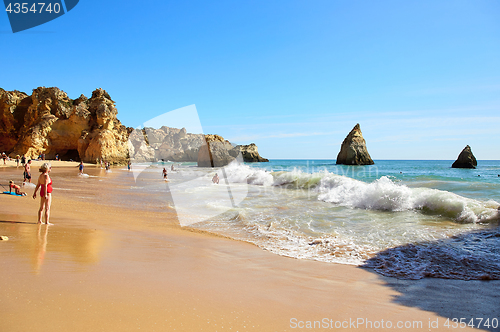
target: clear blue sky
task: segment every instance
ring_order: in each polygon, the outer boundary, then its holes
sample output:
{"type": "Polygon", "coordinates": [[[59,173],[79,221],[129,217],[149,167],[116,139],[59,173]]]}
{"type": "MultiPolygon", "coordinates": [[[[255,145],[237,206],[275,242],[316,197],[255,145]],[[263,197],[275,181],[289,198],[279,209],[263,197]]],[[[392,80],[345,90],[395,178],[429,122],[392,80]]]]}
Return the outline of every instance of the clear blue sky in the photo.
{"type": "Polygon", "coordinates": [[[127,126],[137,127],[150,119],[169,111],[195,104],[205,133],[216,133],[236,143],[256,143],[262,156],[270,158],[320,158],[335,159],[343,139],[358,121],[373,159],[454,159],[468,143],[478,159],[500,159],[500,1],[382,1],[315,0],[311,1],[165,1],[81,0],[72,11],[55,20],[24,32],[12,34],[6,12],[0,14],[0,88],[29,92],[39,86],[58,86],[74,99],[83,93],[88,96],[98,87],[105,88],[117,104],[119,119],[127,126]]]}

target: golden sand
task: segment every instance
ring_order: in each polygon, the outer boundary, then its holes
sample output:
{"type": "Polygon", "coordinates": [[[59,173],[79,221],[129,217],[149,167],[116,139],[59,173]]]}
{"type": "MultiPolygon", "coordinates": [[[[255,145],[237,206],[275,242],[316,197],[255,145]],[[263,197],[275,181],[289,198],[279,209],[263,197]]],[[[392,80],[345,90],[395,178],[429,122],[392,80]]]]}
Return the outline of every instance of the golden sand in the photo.
{"type": "MultiPolygon", "coordinates": [[[[32,188],[27,197],[0,195],[0,235],[9,237],[9,241],[0,241],[0,277],[2,284],[0,295],[0,332],[24,331],[235,331],[261,331],[332,330],[336,328],[298,328],[316,322],[335,324],[361,319],[377,322],[421,321],[423,325],[401,330],[414,331],[428,331],[429,321],[438,321],[442,331],[445,318],[434,313],[398,304],[395,300],[400,294],[386,284],[388,280],[368,270],[350,266],[287,258],[267,252],[253,245],[180,227],[173,212],[153,212],[121,208],[84,201],[69,196],[54,185],[51,226],[36,224],[38,201],[31,198],[32,188]]],[[[4,185],[9,178],[19,173],[14,166],[0,167],[0,183],[4,185]]],[[[51,176],[55,184],[63,170],[54,161],[51,176]]],[[[379,331],[384,329],[361,325],[357,330],[379,331]]],[[[109,189],[104,182],[99,191],[105,193],[109,189]]]]}

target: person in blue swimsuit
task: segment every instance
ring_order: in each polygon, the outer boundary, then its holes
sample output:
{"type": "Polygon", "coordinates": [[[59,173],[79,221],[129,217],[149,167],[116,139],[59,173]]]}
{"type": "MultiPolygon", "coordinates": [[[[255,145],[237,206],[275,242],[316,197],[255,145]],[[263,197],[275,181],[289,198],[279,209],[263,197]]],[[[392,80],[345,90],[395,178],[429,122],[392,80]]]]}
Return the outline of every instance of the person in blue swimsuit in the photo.
{"type": "Polygon", "coordinates": [[[79,175],[83,175],[83,169],[84,167],[83,162],[82,160],[78,166],[79,170],[79,175]]]}

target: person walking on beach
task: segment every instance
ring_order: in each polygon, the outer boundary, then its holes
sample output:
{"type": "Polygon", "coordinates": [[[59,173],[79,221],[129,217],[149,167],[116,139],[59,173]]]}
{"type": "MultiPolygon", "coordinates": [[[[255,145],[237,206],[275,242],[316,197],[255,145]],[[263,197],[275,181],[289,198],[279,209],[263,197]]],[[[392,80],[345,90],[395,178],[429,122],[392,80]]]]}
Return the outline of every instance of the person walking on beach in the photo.
{"type": "Polygon", "coordinates": [[[78,166],[77,166],[79,169],[79,175],[83,175],[83,169],[84,167],[83,162],[82,160],[78,166]]]}
{"type": "Polygon", "coordinates": [[[131,169],[131,162],[129,161],[127,165],[128,171],[132,170],[131,169]]]}
{"type": "Polygon", "coordinates": [[[22,155],[21,158],[21,164],[24,168],[26,163],[26,159],[25,155],[22,155]]]}
{"type": "Polygon", "coordinates": [[[14,189],[16,194],[19,195],[26,196],[26,193],[20,191],[21,187],[20,186],[15,184],[13,180],[10,180],[9,183],[9,192],[12,192],[12,189],[14,189]]]}
{"type": "Polygon", "coordinates": [[[162,170],[164,180],[167,180],[167,172],[166,168],[163,168],[163,172],[162,170]]]}
{"type": "Polygon", "coordinates": [[[3,153],[2,151],[2,158],[5,166],[6,162],[7,156],[4,151],[3,153]]]}
{"type": "Polygon", "coordinates": [[[20,157],[18,154],[16,157],[16,166],[17,164],[16,168],[20,167],[19,166],[20,161],[20,157]]]}
{"type": "Polygon", "coordinates": [[[30,184],[31,182],[31,171],[30,167],[31,163],[31,158],[26,164],[24,168],[24,174],[23,185],[27,180],[30,184]]]}
{"type": "Polygon", "coordinates": [[[212,179],[212,182],[215,184],[219,184],[219,177],[217,173],[216,173],[212,179]]]}
{"type": "Polygon", "coordinates": [[[51,201],[52,185],[52,181],[49,175],[52,166],[48,163],[43,163],[39,170],[43,174],[40,174],[33,196],[33,199],[36,199],[36,195],[39,187],[40,189],[40,205],[38,213],[38,224],[42,224],[42,215],[45,214],[45,222],[48,226],[49,222],[51,201]]]}

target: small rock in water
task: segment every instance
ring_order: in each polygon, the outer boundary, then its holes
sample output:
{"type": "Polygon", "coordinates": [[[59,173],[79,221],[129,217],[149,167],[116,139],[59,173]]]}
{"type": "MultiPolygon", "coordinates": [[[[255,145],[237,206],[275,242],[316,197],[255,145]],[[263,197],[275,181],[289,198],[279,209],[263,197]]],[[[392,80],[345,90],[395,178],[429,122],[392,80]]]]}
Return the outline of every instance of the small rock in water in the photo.
{"type": "Polygon", "coordinates": [[[6,236],[0,236],[0,240],[3,241],[7,241],[9,238],[6,236]]]}
{"type": "Polygon", "coordinates": [[[320,239],[317,239],[313,240],[313,241],[308,244],[310,245],[314,245],[321,244],[322,242],[322,240],[320,239]]]}

